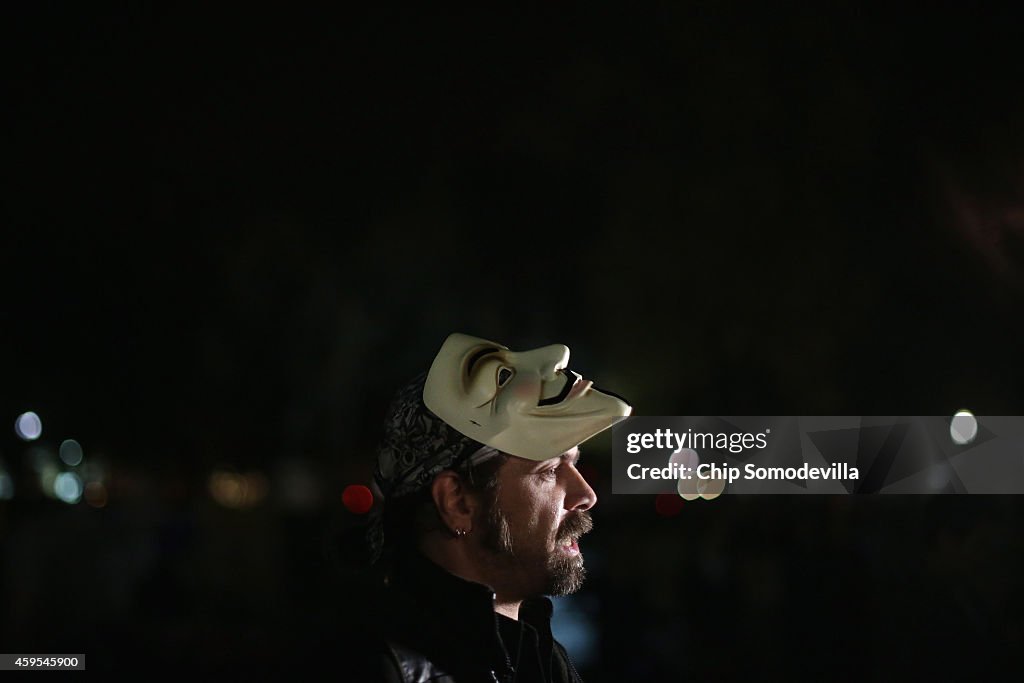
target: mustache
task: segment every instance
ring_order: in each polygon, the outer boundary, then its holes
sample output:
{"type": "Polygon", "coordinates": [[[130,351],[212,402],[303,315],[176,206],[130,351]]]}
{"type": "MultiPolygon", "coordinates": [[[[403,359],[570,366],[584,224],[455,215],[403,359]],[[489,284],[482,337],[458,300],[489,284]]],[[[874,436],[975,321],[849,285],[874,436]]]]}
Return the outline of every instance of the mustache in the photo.
{"type": "Polygon", "coordinates": [[[590,514],[586,511],[578,511],[567,516],[560,525],[558,531],[558,537],[560,540],[571,539],[577,539],[592,530],[594,525],[590,514]]]}

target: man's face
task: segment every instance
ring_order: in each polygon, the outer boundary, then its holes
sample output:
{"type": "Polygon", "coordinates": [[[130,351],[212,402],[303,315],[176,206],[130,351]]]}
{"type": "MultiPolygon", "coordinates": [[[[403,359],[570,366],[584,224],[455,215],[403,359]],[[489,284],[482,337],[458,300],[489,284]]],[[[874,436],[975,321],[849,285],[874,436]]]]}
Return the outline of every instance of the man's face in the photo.
{"type": "Polygon", "coordinates": [[[593,527],[587,511],[596,504],[596,495],[576,468],[580,449],[574,448],[560,456],[538,462],[510,456],[498,473],[498,487],[493,502],[483,511],[481,543],[495,578],[495,590],[520,599],[542,594],[565,595],[579,590],[585,575],[583,557],[577,540],[593,527]]]}

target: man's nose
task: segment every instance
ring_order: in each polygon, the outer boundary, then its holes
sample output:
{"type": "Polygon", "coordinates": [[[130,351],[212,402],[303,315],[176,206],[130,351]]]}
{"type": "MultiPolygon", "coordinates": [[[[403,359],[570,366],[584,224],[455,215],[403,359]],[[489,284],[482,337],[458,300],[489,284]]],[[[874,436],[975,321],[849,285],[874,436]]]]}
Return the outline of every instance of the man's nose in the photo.
{"type": "Polygon", "coordinates": [[[596,505],[597,499],[596,493],[583,476],[575,467],[571,468],[571,479],[567,488],[566,501],[566,508],[569,510],[588,510],[596,505]]]}

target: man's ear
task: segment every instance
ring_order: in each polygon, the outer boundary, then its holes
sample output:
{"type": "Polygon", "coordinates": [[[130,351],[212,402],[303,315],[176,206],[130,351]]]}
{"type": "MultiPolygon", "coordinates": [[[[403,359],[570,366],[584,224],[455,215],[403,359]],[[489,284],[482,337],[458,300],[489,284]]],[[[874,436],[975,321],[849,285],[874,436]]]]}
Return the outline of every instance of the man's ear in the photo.
{"type": "Polygon", "coordinates": [[[444,470],[436,476],[432,484],[431,491],[434,503],[444,525],[454,534],[458,534],[458,530],[467,533],[472,531],[473,516],[476,510],[477,500],[466,488],[460,476],[452,470],[444,470]]]}

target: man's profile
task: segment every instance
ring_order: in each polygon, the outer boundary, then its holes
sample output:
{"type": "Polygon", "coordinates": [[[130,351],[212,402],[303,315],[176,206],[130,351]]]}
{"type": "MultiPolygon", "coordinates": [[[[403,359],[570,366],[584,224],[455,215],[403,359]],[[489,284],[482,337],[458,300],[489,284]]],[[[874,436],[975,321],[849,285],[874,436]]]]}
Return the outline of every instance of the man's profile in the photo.
{"type": "Polygon", "coordinates": [[[588,511],[597,503],[596,494],[577,469],[580,444],[631,413],[631,407],[618,396],[602,390],[568,368],[569,349],[557,344],[521,353],[477,337],[454,333],[446,340],[428,372],[400,391],[389,411],[374,478],[382,502],[370,534],[388,585],[380,621],[382,639],[380,679],[394,681],[579,681],[565,649],[551,637],[550,624],[552,605],[545,595],[565,595],[580,589],[586,572],[578,540],[593,527],[588,511]]]}

